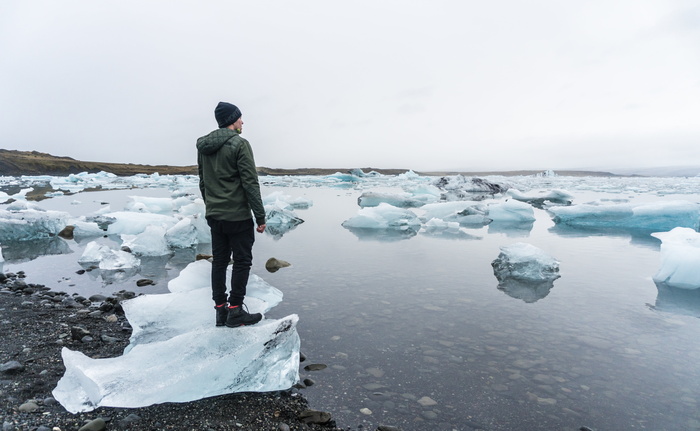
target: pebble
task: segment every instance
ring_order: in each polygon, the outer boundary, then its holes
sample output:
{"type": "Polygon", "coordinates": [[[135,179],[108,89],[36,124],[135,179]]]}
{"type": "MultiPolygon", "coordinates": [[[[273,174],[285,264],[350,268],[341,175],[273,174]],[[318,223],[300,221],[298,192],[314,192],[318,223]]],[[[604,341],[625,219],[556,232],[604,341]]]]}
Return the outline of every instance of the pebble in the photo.
{"type": "Polygon", "coordinates": [[[89,422],[80,428],[79,429],[78,431],[102,431],[106,429],[106,424],[104,420],[100,418],[98,418],[89,422]]]}
{"type": "Polygon", "coordinates": [[[123,419],[118,421],[118,424],[120,428],[128,428],[130,427],[141,420],[141,417],[137,415],[132,413],[123,419]]]}
{"type": "Polygon", "coordinates": [[[426,396],[423,397],[417,400],[418,403],[425,407],[436,405],[437,405],[437,402],[431,398],[426,396]]]}
{"type": "Polygon", "coordinates": [[[362,408],[361,410],[360,408],[360,413],[364,414],[365,415],[372,415],[372,411],[368,408],[362,408]]]}
{"type": "Polygon", "coordinates": [[[9,374],[16,373],[20,372],[24,370],[24,366],[19,362],[13,360],[0,365],[0,372],[6,373],[9,374]]]}
{"type": "Polygon", "coordinates": [[[327,368],[327,365],[323,364],[310,364],[306,366],[303,368],[307,371],[318,371],[327,368]]]}
{"type": "Polygon", "coordinates": [[[377,431],[401,431],[400,429],[394,426],[383,425],[379,425],[377,429],[377,431]]]}
{"type": "Polygon", "coordinates": [[[32,402],[28,402],[19,406],[18,410],[21,412],[27,412],[29,413],[37,411],[39,407],[36,403],[32,402]]]}
{"type": "Polygon", "coordinates": [[[438,418],[438,414],[437,413],[433,411],[428,410],[426,411],[421,412],[421,416],[429,420],[433,420],[438,418]]]}
{"type": "Polygon", "coordinates": [[[290,427],[286,423],[280,422],[278,426],[278,431],[290,431],[290,427]]]}
{"type": "Polygon", "coordinates": [[[331,419],[331,414],[327,412],[320,411],[314,410],[306,410],[299,414],[299,419],[305,423],[310,424],[308,423],[315,424],[323,424],[328,423],[331,419]]]}

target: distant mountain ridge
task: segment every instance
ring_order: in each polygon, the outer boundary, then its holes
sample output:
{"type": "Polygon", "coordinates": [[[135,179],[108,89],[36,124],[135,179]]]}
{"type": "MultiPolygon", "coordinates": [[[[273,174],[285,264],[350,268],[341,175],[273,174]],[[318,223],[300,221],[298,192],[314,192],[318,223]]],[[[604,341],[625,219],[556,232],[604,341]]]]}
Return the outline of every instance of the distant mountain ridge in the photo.
{"type": "MultiPolygon", "coordinates": [[[[139,174],[149,174],[158,173],[164,175],[192,175],[197,174],[197,165],[185,166],[127,164],[81,161],[65,156],[57,156],[36,151],[24,151],[0,149],[0,175],[5,176],[40,175],[63,176],[84,172],[93,173],[102,171],[112,173],[119,176],[129,176],[139,174]]],[[[338,172],[351,172],[355,168],[309,168],[287,169],[257,167],[259,175],[328,175],[338,172]]],[[[530,175],[542,174],[543,170],[520,170],[518,171],[497,171],[465,172],[451,171],[415,172],[421,175],[430,175],[439,176],[460,174],[475,176],[502,175],[507,176],[530,175]]],[[[612,173],[592,170],[568,170],[554,172],[559,175],[574,176],[619,176],[612,173]]],[[[360,169],[364,172],[374,171],[387,175],[397,175],[408,171],[410,169],[391,169],[366,167],[360,169]]]]}

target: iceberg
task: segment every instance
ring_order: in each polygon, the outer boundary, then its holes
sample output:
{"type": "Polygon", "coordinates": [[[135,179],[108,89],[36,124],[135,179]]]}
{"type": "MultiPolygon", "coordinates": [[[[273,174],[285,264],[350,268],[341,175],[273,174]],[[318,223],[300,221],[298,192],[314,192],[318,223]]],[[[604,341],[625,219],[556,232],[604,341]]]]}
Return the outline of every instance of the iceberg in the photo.
{"type": "Polygon", "coordinates": [[[533,207],[531,205],[512,199],[502,202],[488,204],[488,217],[494,221],[518,223],[534,222],[535,220],[533,207]]]}
{"type": "Polygon", "coordinates": [[[175,248],[188,248],[198,244],[200,236],[198,229],[193,222],[193,219],[187,218],[183,218],[171,228],[166,231],[164,236],[168,246],[175,248]]]}
{"type": "MultiPolygon", "coordinates": [[[[90,411],[101,406],[133,408],[168,402],[185,402],[235,392],[264,392],[288,389],[298,381],[300,340],[296,330],[298,316],[294,314],[280,319],[265,319],[256,325],[234,329],[215,327],[209,280],[211,265],[206,259],[192,263],[181,272],[180,276],[169,283],[170,294],[144,295],[122,303],[127,318],[134,328],[129,345],[122,356],[114,358],[92,359],[81,353],[64,348],[62,354],[66,370],[53,392],[54,398],[72,413],[90,411]]],[[[265,312],[281,301],[282,293],[258,278],[252,276],[246,301],[251,312],[265,312]]]]}
{"type": "Polygon", "coordinates": [[[459,200],[468,200],[473,199],[475,194],[480,195],[494,195],[504,193],[510,186],[495,183],[479,178],[469,178],[462,175],[442,177],[434,181],[433,185],[445,191],[443,198],[448,201],[459,200]]]}
{"type": "Polygon", "coordinates": [[[440,219],[447,222],[456,222],[463,226],[485,226],[493,220],[488,215],[489,211],[489,207],[482,203],[471,201],[456,201],[454,202],[446,202],[427,204],[421,208],[423,212],[422,219],[427,220],[434,219],[440,219]]]}
{"type": "Polygon", "coordinates": [[[124,211],[119,211],[101,215],[100,217],[108,220],[107,233],[111,235],[121,234],[136,235],[145,231],[148,226],[153,225],[159,225],[167,229],[173,227],[179,220],[173,216],[149,213],[143,213],[124,211]]]}
{"type": "Polygon", "coordinates": [[[662,202],[636,204],[632,203],[610,204],[585,204],[563,207],[551,207],[547,209],[553,216],[554,223],[582,228],[619,228],[658,231],[668,231],[676,227],[684,227],[696,230],[700,229],[700,204],[687,201],[678,200],[662,202]]]}
{"type": "Polygon", "coordinates": [[[545,297],[553,286],[553,281],[559,278],[559,262],[540,249],[530,244],[524,243],[516,243],[511,245],[500,247],[501,251],[499,255],[492,263],[494,274],[499,282],[498,287],[510,296],[529,303],[534,302],[545,297]]]}
{"type": "Polygon", "coordinates": [[[700,289],[700,233],[688,228],[677,227],[668,232],[659,232],[650,234],[662,241],[660,249],[661,255],[661,267],[652,278],[658,284],[663,284],[670,287],[685,289],[700,289]]]}
{"type": "Polygon", "coordinates": [[[166,229],[161,226],[154,225],[150,225],[142,232],[136,235],[122,234],[121,237],[123,247],[128,247],[133,254],[144,256],[160,256],[169,254],[170,250],[166,238],[166,229]]]}
{"type": "Polygon", "coordinates": [[[363,208],[368,207],[375,207],[382,203],[386,203],[399,208],[415,208],[423,206],[425,202],[418,199],[409,193],[385,193],[369,191],[361,194],[361,195],[358,199],[358,205],[363,208]]]}
{"type": "Polygon", "coordinates": [[[574,197],[567,192],[560,190],[552,190],[533,195],[525,194],[516,189],[511,188],[505,193],[518,201],[526,202],[537,208],[541,209],[550,204],[567,206],[572,204],[574,197]]]}
{"type": "Polygon", "coordinates": [[[70,218],[70,214],[59,211],[49,211],[34,209],[20,209],[16,210],[0,210],[0,241],[6,242],[13,241],[23,241],[47,238],[56,236],[67,225],[70,218]]]}
{"type": "Polygon", "coordinates": [[[359,210],[357,215],[343,222],[342,227],[349,228],[408,231],[416,232],[420,229],[421,223],[417,216],[411,211],[406,209],[398,208],[386,203],[380,203],[379,206],[363,208],[359,210]]]}
{"type": "Polygon", "coordinates": [[[120,250],[113,250],[108,246],[99,244],[95,241],[91,241],[86,246],[82,255],[77,262],[83,265],[97,264],[101,270],[122,270],[132,268],[137,268],[140,264],[140,260],[130,253],[120,250]]]}

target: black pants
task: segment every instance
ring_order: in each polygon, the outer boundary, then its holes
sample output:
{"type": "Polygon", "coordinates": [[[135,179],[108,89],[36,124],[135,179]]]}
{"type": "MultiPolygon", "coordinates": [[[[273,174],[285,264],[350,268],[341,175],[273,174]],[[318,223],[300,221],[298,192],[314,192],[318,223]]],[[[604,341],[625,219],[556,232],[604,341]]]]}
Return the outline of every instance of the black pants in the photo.
{"type": "Polygon", "coordinates": [[[228,297],[229,305],[241,305],[246,294],[246,288],[252,263],[252,249],[254,241],[254,224],[252,219],[241,221],[225,221],[206,218],[211,230],[213,259],[211,277],[213,299],[216,306],[226,302],[226,272],[229,262],[233,257],[233,265],[231,281],[231,290],[228,297]]]}

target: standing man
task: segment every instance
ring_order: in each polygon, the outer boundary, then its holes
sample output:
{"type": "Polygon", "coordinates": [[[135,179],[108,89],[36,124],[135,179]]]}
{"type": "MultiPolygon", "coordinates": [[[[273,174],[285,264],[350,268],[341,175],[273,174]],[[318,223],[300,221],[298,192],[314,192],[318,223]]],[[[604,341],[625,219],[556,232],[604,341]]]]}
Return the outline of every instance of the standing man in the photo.
{"type": "Polygon", "coordinates": [[[252,261],[252,248],[254,241],[254,230],[260,233],[264,232],[266,220],[253,153],[249,142],[240,136],[243,124],[241,111],[233,104],[220,101],[214,112],[219,128],[197,140],[198,158],[199,187],[206,206],[206,219],[211,229],[213,258],[211,280],[216,313],[216,326],[236,327],[257,324],[263,318],[260,313],[251,314],[242,308],[252,261]],[[227,299],[226,292],[226,270],[232,257],[233,261],[231,288],[227,299]],[[255,230],[253,216],[257,225],[255,230]]]}

